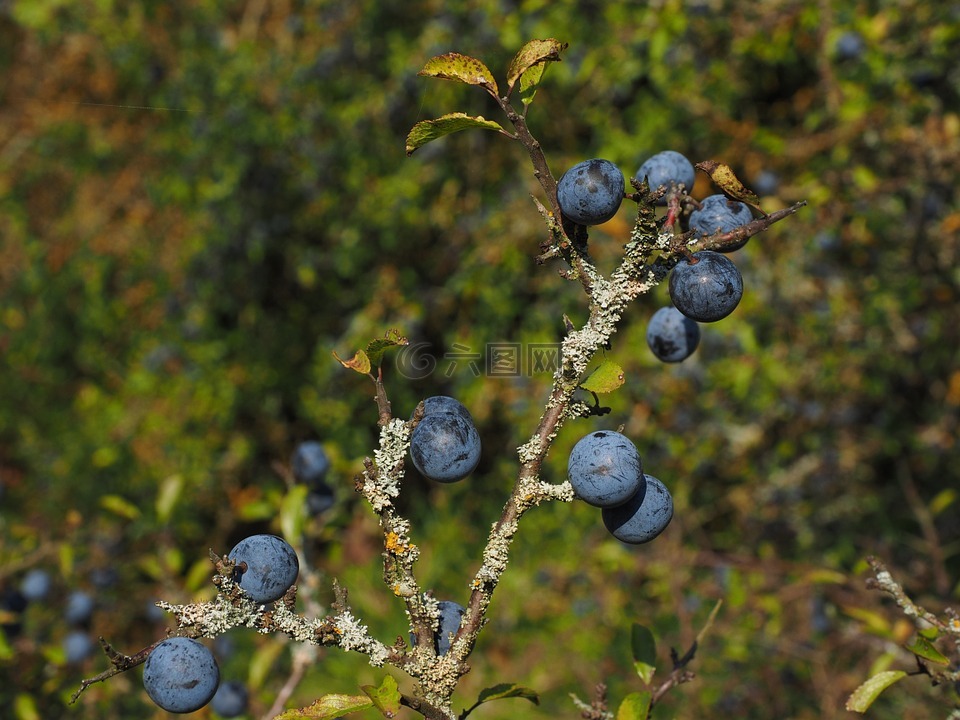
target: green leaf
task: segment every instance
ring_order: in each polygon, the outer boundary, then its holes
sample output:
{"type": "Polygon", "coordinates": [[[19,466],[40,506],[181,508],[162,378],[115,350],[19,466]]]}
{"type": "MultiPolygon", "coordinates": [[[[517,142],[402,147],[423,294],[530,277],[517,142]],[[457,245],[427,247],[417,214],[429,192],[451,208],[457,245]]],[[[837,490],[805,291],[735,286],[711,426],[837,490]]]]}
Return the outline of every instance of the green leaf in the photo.
{"type": "Polygon", "coordinates": [[[602,394],[612,392],[624,384],[624,374],[622,368],[617,363],[605,359],[580,385],[583,389],[593,393],[602,394]]]}
{"type": "Polygon", "coordinates": [[[929,508],[932,515],[936,516],[940,514],[956,501],[958,497],[958,492],[952,488],[946,488],[940,492],[930,501],[929,508]]]}
{"type": "Polygon", "coordinates": [[[320,698],[308,707],[286,711],[275,717],[274,720],[329,720],[372,707],[375,703],[365,695],[354,696],[339,694],[328,694],[320,698]]]}
{"type": "Polygon", "coordinates": [[[307,520],[307,512],[306,503],[309,490],[308,486],[301,484],[296,484],[287,492],[282,501],[280,511],[280,523],[282,532],[285,537],[293,539],[300,538],[307,520]]]}
{"type": "Polygon", "coordinates": [[[266,643],[253,653],[249,664],[248,677],[248,684],[250,688],[257,689],[261,688],[279,657],[288,646],[279,640],[266,643]]]}
{"type": "Polygon", "coordinates": [[[498,93],[498,87],[493,75],[483,62],[475,58],[455,52],[452,52],[430,58],[418,74],[422,76],[436,77],[451,80],[482,87],[496,97],[498,93]]]}
{"type": "Polygon", "coordinates": [[[532,83],[536,85],[542,76],[547,61],[560,61],[559,55],[567,46],[567,44],[551,38],[543,40],[532,40],[524,45],[510,63],[507,77],[508,93],[512,90],[518,79],[521,79],[521,90],[523,90],[523,77],[527,72],[535,69],[536,77],[532,83]]]}
{"type": "Polygon", "coordinates": [[[406,155],[410,155],[416,150],[431,141],[456,132],[472,128],[480,128],[505,132],[500,124],[494,121],[487,120],[481,116],[470,116],[463,113],[451,113],[436,119],[418,122],[409,132],[406,142],[406,155]]]}
{"type": "Polygon", "coordinates": [[[400,701],[401,697],[396,680],[388,674],[384,679],[379,687],[368,685],[361,686],[361,688],[371,700],[374,706],[387,718],[393,718],[400,712],[400,701]]]}
{"type": "Polygon", "coordinates": [[[342,364],[345,368],[351,369],[361,374],[370,374],[371,368],[371,362],[365,351],[359,349],[350,360],[345,361],[334,351],[332,353],[336,360],[342,364]]]}
{"type": "Polygon", "coordinates": [[[403,346],[409,344],[407,338],[403,337],[397,329],[389,329],[383,338],[373,339],[366,347],[365,352],[371,364],[378,367],[382,364],[382,359],[385,352],[392,347],[403,346]]]}
{"type": "Polygon", "coordinates": [[[915,655],[936,664],[947,666],[951,663],[928,639],[919,635],[913,643],[904,647],[915,655]]]}
{"type": "Polygon", "coordinates": [[[140,511],[137,506],[118,495],[104,495],[100,500],[101,507],[117,515],[125,518],[129,520],[136,520],[140,515],[140,511]]]}
{"type": "Polygon", "coordinates": [[[873,676],[857,688],[848,699],[845,706],[848,711],[864,713],[884,690],[907,675],[905,671],[885,671],[873,676]]]}
{"type": "Polygon", "coordinates": [[[529,688],[510,683],[503,683],[485,689],[480,692],[477,703],[478,705],[489,701],[503,699],[518,697],[526,699],[530,701],[535,705],[539,705],[539,696],[537,692],[529,688]]]}
{"type": "Polygon", "coordinates": [[[546,68],[546,63],[541,63],[529,69],[521,76],[519,85],[521,102],[528,107],[532,102],[538,89],[546,68]]]}
{"type": "Polygon", "coordinates": [[[616,720],[647,720],[649,714],[652,698],[652,694],[648,691],[641,691],[628,694],[621,703],[617,711],[616,720]]]}
{"type": "Polygon", "coordinates": [[[184,477],[180,474],[175,474],[169,476],[162,481],[159,488],[155,505],[156,512],[158,520],[162,523],[168,522],[180,496],[184,485],[184,477]]]}
{"type": "Polygon", "coordinates": [[[655,639],[652,632],[646,627],[635,622],[631,629],[631,647],[636,670],[641,679],[646,683],[650,683],[655,672],[656,656],[656,648],[655,639]]]}
{"type": "Polygon", "coordinates": [[[526,699],[536,705],[539,705],[539,695],[533,690],[529,688],[510,683],[503,683],[485,689],[480,692],[477,700],[471,707],[464,710],[460,716],[461,720],[482,704],[490,701],[518,697],[526,699]]]}

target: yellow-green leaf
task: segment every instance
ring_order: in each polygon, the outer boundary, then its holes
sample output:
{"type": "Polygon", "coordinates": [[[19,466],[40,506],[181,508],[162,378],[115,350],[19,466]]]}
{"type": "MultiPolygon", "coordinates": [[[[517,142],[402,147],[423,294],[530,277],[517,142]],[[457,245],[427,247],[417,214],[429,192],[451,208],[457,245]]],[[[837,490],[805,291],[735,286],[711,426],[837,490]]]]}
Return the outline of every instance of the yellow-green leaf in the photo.
{"type": "Polygon", "coordinates": [[[400,701],[401,697],[396,680],[388,674],[384,679],[379,687],[368,685],[361,686],[361,690],[363,690],[380,712],[388,719],[396,716],[400,710],[400,701]]]}
{"type": "Polygon", "coordinates": [[[864,713],[884,690],[907,675],[905,671],[885,671],[873,676],[857,688],[846,701],[846,710],[855,712],[864,713]]]}
{"type": "Polygon", "coordinates": [[[460,131],[473,128],[478,128],[505,132],[499,123],[486,119],[481,116],[470,116],[464,113],[451,113],[432,120],[418,122],[410,131],[406,140],[406,155],[410,155],[416,150],[432,140],[460,131]]]}
{"type": "Polygon", "coordinates": [[[255,689],[261,688],[269,675],[280,656],[288,646],[280,641],[273,640],[259,647],[252,655],[249,665],[248,678],[248,684],[250,688],[255,689]]]}
{"type": "Polygon", "coordinates": [[[581,383],[581,387],[585,390],[599,394],[609,393],[620,387],[624,382],[624,376],[623,369],[616,363],[609,360],[605,360],[581,383]]]}
{"type": "Polygon", "coordinates": [[[140,511],[137,506],[118,495],[111,495],[101,496],[100,503],[101,507],[117,515],[125,518],[129,520],[136,520],[140,515],[140,511]]]}
{"type": "Polygon", "coordinates": [[[510,683],[503,683],[487,688],[481,691],[478,697],[477,705],[487,702],[495,700],[518,697],[526,699],[536,705],[539,705],[539,697],[538,693],[529,688],[510,683]]]}
{"type": "Polygon", "coordinates": [[[952,488],[945,488],[936,495],[930,502],[929,507],[931,514],[935,516],[939,515],[953,504],[958,499],[958,494],[956,490],[952,488]]]}
{"type": "Polygon", "coordinates": [[[915,655],[928,661],[939,665],[948,666],[950,662],[928,639],[922,636],[918,636],[914,642],[904,647],[915,655]]]}
{"type": "Polygon", "coordinates": [[[14,705],[13,709],[16,720],[41,720],[41,716],[37,708],[36,702],[32,695],[25,693],[18,693],[14,701],[14,705]]]}
{"type": "Polygon", "coordinates": [[[758,211],[761,215],[765,215],[759,204],[759,199],[754,192],[745,187],[728,165],[710,160],[697,163],[696,167],[706,173],[711,179],[727,196],[744,203],[758,211]]]}
{"type": "Polygon", "coordinates": [[[532,102],[538,89],[546,68],[546,63],[541,63],[528,69],[520,78],[519,86],[521,102],[527,107],[532,102]]]}
{"type": "Polygon", "coordinates": [[[354,696],[339,694],[328,694],[320,698],[310,706],[286,711],[276,716],[273,720],[329,720],[372,707],[374,702],[365,695],[354,696]]]}
{"type": "Polygon", "coordinates": [[[656,654],[656,646],[654,637],[651,631],[646,627],[637,623],[633,623],[631,631],[631,647],[636,670],[643,682],[649,684],[655,672],[656,654]]]}
{"type": "Polygon", "coordinates": [[[184,477],[180,474],[174,474],[164,479],[161,483],[157,494],[157,498],[155,506],[158,520],[162,523],[168,522],[171,516],[173,510],[181,494],[184,484],[184,477]]]}
{"type": "Polygon", "coordinates": [[[649,714],[652,697],[650,691],[642,691],[628,694],[621,703],[617,711],[616,720],[647,720],[649,714]]]}
{"type": "Polygon", "coordinates": [[[454,52],[432,57],[418,74],[422,76],[435,77],[452,80],[482,87],[495,96],[498,92],[497,84],[491,72],[482,61],[472,57],[454,52]]]}
{"type": "Polygon", "coordinates": [[[551,38],[542,40],[532,40],[525,44],[513,59],[509,67],[507,76],[508,90],[512,90],[516,82],[531,68],[539,67],[539,74],[536,80],[538,83],[546,62],[560,60],[559,54],[567,47],[567,44],[551,38]]]}
{"type": "Polygon", "coordinates": [[[342,360],[334,350],[332,353],[336,360],[342,364],[345,368],[351,369],[361,374],[370,374],[371,368],[371,363],[366,353],[362,350],[358,350],[350,360],[342,360]]]}
{"type": "Polygon", "coordinates": [[[306,506],[309,487],[302,484],[295,484],[284,497],[280,509],[280,525],[284,537],[295,539],[301,537],[308,515],[306,506]]]}

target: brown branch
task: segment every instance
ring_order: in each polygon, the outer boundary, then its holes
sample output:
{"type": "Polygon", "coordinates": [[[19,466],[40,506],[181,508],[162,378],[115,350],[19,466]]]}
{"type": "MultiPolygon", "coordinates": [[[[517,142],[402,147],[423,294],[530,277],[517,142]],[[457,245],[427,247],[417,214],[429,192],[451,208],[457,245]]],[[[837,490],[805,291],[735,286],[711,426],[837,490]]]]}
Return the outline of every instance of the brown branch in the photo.
{"type": "Polygon", "coordinates": [[[797,212],[807,205],[807,201],[800,201],[791,206],[771,213],[765,217],[754,220],[729,232],[702,237],[692,242],[687,241],[695,236],[695,230],[676,236],[671,249],[675,252],[696,252],[702,250],[719,250],[740,244],[745,240],[767,229],[775,223],[797,212]]]}

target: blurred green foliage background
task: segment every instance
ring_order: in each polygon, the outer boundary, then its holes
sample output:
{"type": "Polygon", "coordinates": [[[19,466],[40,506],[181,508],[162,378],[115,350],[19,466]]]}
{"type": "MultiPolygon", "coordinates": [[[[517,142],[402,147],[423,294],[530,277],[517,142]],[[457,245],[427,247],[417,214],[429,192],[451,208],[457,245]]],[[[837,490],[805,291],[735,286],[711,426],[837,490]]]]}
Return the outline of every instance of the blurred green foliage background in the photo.
{"type": "MultiPolygon", "coordinates": [[[[528,118],[556,174],[586,157],[607,157],[629,173],[662,148],[730,163],[770,211],[804,198],[810,206],[735,253],[747,290],[735,315],[707,328],[698,353],[678,367],[660,365],[644,345],[645,320],[668,299],[664,287],[632,307],[608,354],[625,368],[628,383],[609,399],[611,415],[566,426],[550,457],[547,479],[562,480],[569,448],[586,431],[624,424],[650,471],[671,488],[678,512],[666,533],[649,546],[623,547],[605,533],[597,512],[580,504],[541,508],[527,516],[459,699],[467,707],[484,686],[517,681],[542,693],[539,708],[517,699],[482,707],[476,717],[577,717],[568,693],[588,699],[596,682],[608,682],[612,701],[640,687],[630,665],[630,622],[655,629],[665,678],[668,647],[687,648],[718,598],[726,604],[693,665],[697,679],[670,693],[654,717],[841,718],[845,697],[875,668],[914,668],[902,649],[913,628],[863,583],[864,556],[880,555],[918,598],[935,610],[960,598],[960,349],[960,219],[955,185],[960,158],[960,3],[913,0],[660,0],[607,3],[590,0],[277,0],[217,1],[11,0],[0,4],[0,591],[14,590],[30,568],[46,568],[55,580],[48,599],[0,618],[23,626],[0,639],[0,715],[25,720],[56,717],[149,718],[166,716],[147,700],[136,671],[94,687],[68,710],[66,702],[81,680],[107,667],[102,655],[67,664],[62,601],[75,588],[94,592],[98,605],[87,631],[130,653],[161,637],[166,624],[146,610],[157,597],[180,602],[212,596],[207,548],[224,552],[245,535],[304,524],[303,549],[320,575],[314,598],[328,604],[334,576],[348,588],[357,612],[385,642],[407,633],[402,608],[381,584],[376,520],[353,492],[353,478],[378,436],[371,383],[334,362],[394,326],[436,360],[434,371],[408,379],[387,363],[387,387],[399,416],[429,394],[455,395],[474,413],[485,446],[481,466],[471,479],[451,487],[429,485],[411,469],[401,502],[424,552],[419,577],[441,597],[464,602],[488,529],[510,489],[518,447],[532,431],[551,379],[548,372],[494,378],[450,354],[484,354],[488,343],[556,343],[566,314],[578,323],[587,317],[579,287],[533,261],[545,230],[529,196],[540,192],[522,147],[492,132],[463,132],[404,157],[404,137],[414,122],[457,110],[499,119],[494,102],[474,88],[416,77],[427,58],[452,49],[480,57],[500,76],[524,40],[552,36],[570,44],[562,62],[551,66],[528,118]],[[335,509],[309,519],[292,503],[287,460],[297,441],[321,439],[334,461],[335,509]]],[[[220,645],[222,674],[251,685],[251,718],[265,714],[291,670],[288,642],[232,632],[232,653],[220,645]]],[[[322,650],[287,707],[382,678],[358,656],[322,650]]],[[[929,718],[959,702],[953,690],[914,678],[887,692],[869,712],[873,718],[929,718]]],[[[627,208],[590,238],[602,267],[611,268],[633,221],[627,208]]],[[[700,176],[695,196],[715,192],[700,176]]]]}

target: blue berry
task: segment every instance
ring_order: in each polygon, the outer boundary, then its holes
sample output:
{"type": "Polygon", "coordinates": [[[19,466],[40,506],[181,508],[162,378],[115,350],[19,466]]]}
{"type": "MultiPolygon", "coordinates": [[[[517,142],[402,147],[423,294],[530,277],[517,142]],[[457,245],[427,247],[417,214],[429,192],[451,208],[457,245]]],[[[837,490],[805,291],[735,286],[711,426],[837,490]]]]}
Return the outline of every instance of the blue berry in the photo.
{"type": "Polygon", "coordinates": [[[240,575],[239,585],[253,601],[260,603],[272,602],[282,597],[296,581],[299,573],[299,562],[295,551],[285,540],[272,535],[262,534],[248,537],[238,543],[228,554],[229,558],[237,563],[237,571],[240,575]],[[246,570],[240,569],[240,563],[246,563],[246,570]]]}
{"type": "Polygon", "coordinates": [[[774,195],[779,188],[780,180],[777,174],[771,170],[764,169],[757,174],[752,180],[752,188],[758,195],[763,196],[774,195]]]}
{"type": "MultiPolygon", "coordinates": [[[[688,194],[692,191],[695,181],[695,170],[691,162],[681,153],[671,150],[665,150],[654,155],[646,160],[640,167],[635,176],[637,180],[642,181],[646,178],[650,189],[655,190],[662,185],[669,191],[676,190],[681,183],[688,194]]],[[[658,205],[665,205],[667,201],[665,196],[658,201],[658,205]]]]}
{"type": "Polygon", "coordinates": [[[861,34],[855,31],[845,31],[837,40],[835,46],[836,57],[840,60],[856,60],[861,56],[865,48],[865,42],[861,34]]]}
{"type": "Polygon", "coordinates": [[[94,598],[88,593],[78,590],[70,593],[64,614],[64,618],[69,625],[80,625],[89,621],[95,606],[94,598]]]}
{"type": "Polygon", "coordinates": [[[650,475],[645,475],[645,491],[638,494],[622,505],[602,510],[602,519],[609,532],[624,543],[641,544],[653,540],[666,528],[673,516],[673,503],[672,496],[660,480],[650,475]]]}
{"type": "Polygon", "coordinates": [[[644,489],[641,458],[634,444],[622,434],[612,431],[597,431],[583,437],[572,449],[568,462],[568,477],[577,495],[586,502],[597,507],[612,507],[625,502],[638,493],[642,495],[644,489]]]}
{"type": "Polygon", "coordinates": [[[173,713],[187,713],[196,711],[210,702],[219,684],[219,668],[211,651],[196,640],[176,636],[160,642],[151,652],[144,665],[143,686],[153,702],[163,709],[173,713]]]}
{"type": "Polygon", "coordinates": [[[461,620],[465,612],[465,607],[453,601],[438,601],[439,617],[438,628],[436,636],[436,651],[438,655],[444,655],[449,651],[451,644],[451,637],[455,636],[460,626],[461,620]]]}
{"type": "Polygon", "coordinates": [[[423,400],[424,410],[424,416],[439,412],[449,412],[463,417],[472,423],[473,419],[466,407],[456,399],[448,396],[431,396],[423,400]]]}
{"type": "Polygon", "coordinates": [[[0,621],[0,628],[9,639],[19,636],[22,630],[21,615],[28,605],[28,601],[19,589],[13,588],[6,588],[0,594],[0,611],[6,611],[0,614],[7,616],[4,620],[0,621]]]}
{"type": "MultiPolygon", "coordinates": [[[[703,236],[729,232],[752,221],[753,216],[748,206],[738,201],[732,200],[721,194],[706,197],[701,203],[701,208],[693,211],[690,216],[690,229],[696,231],[703,236]]],[[[747,243],[748,237],[733,245],[723,248],[723,252],[732,252],[747,243]]]]}
{"type": "Polygon", "coordinates": [[[693,254],[695,262],[691,264],[685,259],[681,260],[673,270],[669,280],[669,293],[674,306],[686,316],[698,322],[714,322],[727,316],[736,308],[743,294],[742,276],[732,261],[720,253],[704,250],[693,254]]]}
{"type": "Polygon", "coordinates": [[[624,176],[617,166],[609,161],[601,159],[591,159],[577,164],[565,172],[558,184],[558,200],[563,214],[571,220],[581,225],[597,225],[610,220],[617,212],[622,202],[624,194],[624,176]]]}
{"type": "Polygon", "coordinates": [[[432,480],[445,483],[456,482],[463,479],[475,469],[480,459],[481,445],[479,435],[473,422],[459,414],[448,412],[433,412],[421,419],[412,434],[410,449],[411,458],[418,471],[425,477],[432,480]]]}
{"type": "Polygon", "coordinates": [[[334,506],[336,501],[334,493],[332,489],[325,483],[310,491],[306,499],[307,510],[310,515],[315,517],[324,513],[334,506]]]}
{"type": "MultiPolygon", "coordinates": [[[[444,655],[449,651],[451,644],[451,637],[455,636],[460,626],[461,620],[466,610],[462,605],[452,601],[438,601],[438,608],[439,616],[437,630],[435,634],[434,650],[439,655],[444,655]]],[[[411,643],[416,644],[415,637],[411,631],[411,643]]]]}
{"type": "Polygon", "coordinates": [[[322,482],[330,467],[330,461],[322,445],[316,441],[304,441],[297,446],[291,458],[291,466],[294,477],[298,482],[308,485],[315,485],[322,482]]]}
{"type": "Polygon", "coordinates": [[[20,591],[28,602],[36,602],[44,599],[50,592],[52,585],[52,579],[50,575],[46,570],[39,568],[34,568],[25,575],[20,585],[20,591]]]}
{"type": "Polygon", "coordinates": [[[695,351],[700,341],[700,329],[697,323],[684,315],[673,306],[659,308],[650,319],[646,333],[647,344],[655,356],[663,362],[674,363],[683,361],[695,351]]]}
{"type": "Polygon", "coordinates": [[[231,680],[221,683],[211,701],[211,709],[217,714],[225,718],[233,718],[244,714],[247,708],[249,697],[246,686],[240,681],[231,680]]]}
{"type": "Polygon", "coordinates": [[[89,657],[94,652],[95,644],[85,631],[75,630],[70,632],[64,637],[62,646],[64,651],[66,662],[70,664],[78,664],[89,657]]]}

